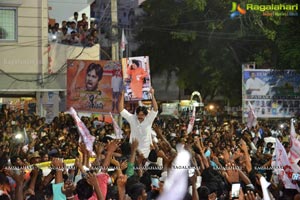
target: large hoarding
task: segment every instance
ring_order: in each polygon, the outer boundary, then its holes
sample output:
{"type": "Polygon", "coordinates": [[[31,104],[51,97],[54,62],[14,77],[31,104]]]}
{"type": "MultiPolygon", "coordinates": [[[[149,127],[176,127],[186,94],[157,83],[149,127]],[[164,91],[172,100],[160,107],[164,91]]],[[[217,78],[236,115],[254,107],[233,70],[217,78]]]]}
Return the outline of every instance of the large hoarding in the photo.
{"type": "Polygon", "coordinates": [[[79,60],[68,60],[67,81],[67,108],[74,107],[78,111],[92,113],[119,113],[118,108],[118,102],[121,92],[123,85],[121,62],[109,61],[79,60]]]}
{"type": "Polygon", "coordinates": [[[243,76],[242,80],[243,84],[243,107],[244,117],[247,117],[248,108],[247,107],[249,101],[251,103],[254,109],[255,113],[258,118],[284,118],[293,117],[300,113],[300,109],[299,105],[300,101],[300,73],[292,70],[281,70],[283,71],[275,70],[253,69],[243,69],[243,76]]]}

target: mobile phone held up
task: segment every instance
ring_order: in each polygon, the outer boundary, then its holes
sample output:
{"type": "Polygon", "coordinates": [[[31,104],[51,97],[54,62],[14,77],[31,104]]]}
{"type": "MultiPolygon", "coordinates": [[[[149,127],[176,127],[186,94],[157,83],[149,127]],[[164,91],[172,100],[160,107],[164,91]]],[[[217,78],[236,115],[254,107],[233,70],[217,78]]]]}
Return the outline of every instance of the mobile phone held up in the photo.
{"type": "Polygon", "coordinates": [[[239,199],[240,185],[240,183],[232,183],[231,195],[232,199],[239,199]]]}

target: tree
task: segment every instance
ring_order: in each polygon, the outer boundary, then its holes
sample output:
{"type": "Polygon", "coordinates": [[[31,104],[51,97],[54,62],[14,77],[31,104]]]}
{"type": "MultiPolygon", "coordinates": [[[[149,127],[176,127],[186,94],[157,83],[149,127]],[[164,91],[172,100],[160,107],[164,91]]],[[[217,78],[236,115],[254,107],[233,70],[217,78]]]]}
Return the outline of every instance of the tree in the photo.
{"type": "Polygon", "coordinates": [[[270,66],[283,66],[284,62],[295,68],[297,64],[293,61],[299,61],[299,45],[299,30],[294,29],[293,38],[294,44],[296,41],[296,47],[292,46],[293,42],[288,42],[289,34],[285,31],[296,24],[299,24],[299,20],[276,18],[276,17],[268,19],[263,17],[261,13],[248,12],[245,16],[240,16],[233,19],[229,17],[230,14],[231,2],[223,0],[212,0],[208,1],[202,0],[153,0],[145,1],[142,6],[145,14],[138,23],[136,40],[140,42],[139,55],[149,55],[151,60],[153,73],[159,73],[164,70],[170,73],[174,70],[178,76],[178,86],[183,89],[197,90],[201,92],[204,100],[208,98],[212,99],[217,96],[220,95],[229,100],[233,105],[237,105],[241,103],[241,65],[246,62],[254,61],[259,65],[264,65],[268,62],[270,66]]]}

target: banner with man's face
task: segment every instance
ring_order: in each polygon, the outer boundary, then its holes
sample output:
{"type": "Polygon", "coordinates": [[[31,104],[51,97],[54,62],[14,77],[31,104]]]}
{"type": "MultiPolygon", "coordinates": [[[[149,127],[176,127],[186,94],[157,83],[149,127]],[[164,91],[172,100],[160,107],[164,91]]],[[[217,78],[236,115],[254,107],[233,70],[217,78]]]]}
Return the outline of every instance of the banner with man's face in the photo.
{"type": "Polygon", "coordinates": [[[300,79],[300,73],[296,71],[292,70],[282,70],[260,69],[244,69],[242,74],[243,80],[242,88],[243,106],[243,117],[246,118],[248,117],[248,106],[249,102],[252,106],[255,114],[258,118],[288,118],[293,117],[299,115],[300,111],[300,89],[299,85],[300,79]]]}
{"type": "Polygon", "coordinates": [[[76,111],[96,113],[118,113],[118,102],[117,98],[120,94],[122,87],[122,73],[121,64],[117,61],[105,61],[83,60],[68,60],[67,79],[67,109],[73,107],[76,111]]]}
{"type": "Polygon", "coordinates": [[[123,58],[122,61],[122,65],[123,75],[125,90],[125,101],[150,100],[151,98],[149,93],[151,86],[150,72],[149,57],[147,56],[140,56],[142,57],[137,57],[123,58]]]}

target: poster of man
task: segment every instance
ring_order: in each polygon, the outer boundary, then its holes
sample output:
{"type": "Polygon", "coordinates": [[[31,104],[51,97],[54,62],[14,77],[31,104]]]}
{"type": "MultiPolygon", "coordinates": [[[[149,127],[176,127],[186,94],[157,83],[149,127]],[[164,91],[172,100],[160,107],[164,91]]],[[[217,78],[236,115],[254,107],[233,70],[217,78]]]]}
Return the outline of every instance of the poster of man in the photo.
{"type": "Polygon", "coordinates": [[[113,97],[118,97],[118,88],[121,88],[122,82],[117,78],[123,76],[120,74],[121,69],[121,65],[119,62],[109,61],[78,60],[68,60],[67,81],[67,108],[74,107],[75,110],[80,111],[96,113],[110,113],[108,112],[117,113],[118,111],[115,105],[116,103],[113,97]]]}
{"type": "Polygon", "coordinates": [[[149,57],[147,56],[143,56],[139,57],[122,58],[123,77],[125,88],[125,101],[129,101],[148,100],[150,99],[150,95],[149,93],[151,86],[150,72],[149,57]]]}
{"type": "Polygon", "coordinates": [[[251,73],[250,71],[250,76],[247,80],[245,84],[247,94],[254,95],[267,95],[267,94],[269,91],[269,84],[268,84],[264,81],[257,77],[256,76],[256,72],[252,71],[251,73]]]}
{"type": "Polygon", "coordinates": [[[300,76],[299,72],[292,70],[281,70],[259,69],[243,69],[243,84],[242,88],[243,94],[243,110],[246,117],[247,115],[247,102],[250,102],[252,104],[255,114],[259,118],[279,118],[286,117],[284,118],[292,117],[296,115],[300,112],[299,107],[298,101],[300,96],[299,84],[300,80],[300,76]]]}

